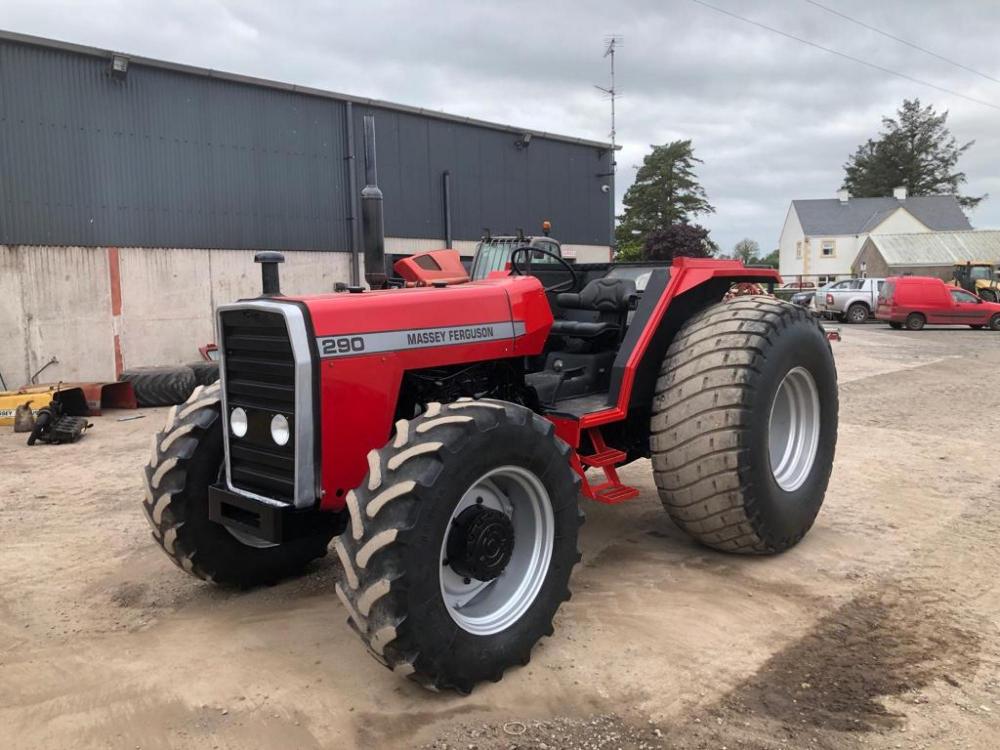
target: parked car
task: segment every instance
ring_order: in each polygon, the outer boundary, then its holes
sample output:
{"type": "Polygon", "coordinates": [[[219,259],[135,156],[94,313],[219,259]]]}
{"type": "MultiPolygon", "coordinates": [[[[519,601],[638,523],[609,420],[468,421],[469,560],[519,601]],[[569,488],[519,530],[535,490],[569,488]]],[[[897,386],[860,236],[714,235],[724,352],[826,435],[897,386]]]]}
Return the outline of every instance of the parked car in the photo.
{"type": "Polygon", "coordinates": [[[986,301],[967,291],[945,284],[941,279],[928,277],[904,276],[887,278],[878,299],[876,318],[888,322],[893,329],[900,329],[904,326],[910,330],[921,330],[926,324],[937,325],[968,325],[976,330],[986,327],[1000,332],[1000,304],[986,301]]]}
{"type": "Polygon", "coordinates": [[[816,292],[813,289],[808,291],[801,291],[794,294],[789,298],[791,303],[805,307],[811,307],[816,292]]]}
{"type": "Polygon", "coordinates": [[[874,311],[877,303],[879,292],[885,280],[881,278],[859,278],[840,281],[822,288],[817,292],[814,305],[819,313],[850,323],[865,323],[874,311]]]}
{"type": "Polygon", "coordinates": [[[783,289],[816,289],[816,284],[811,281],[794,281],[783,284],[780,288],[783,289]]]}

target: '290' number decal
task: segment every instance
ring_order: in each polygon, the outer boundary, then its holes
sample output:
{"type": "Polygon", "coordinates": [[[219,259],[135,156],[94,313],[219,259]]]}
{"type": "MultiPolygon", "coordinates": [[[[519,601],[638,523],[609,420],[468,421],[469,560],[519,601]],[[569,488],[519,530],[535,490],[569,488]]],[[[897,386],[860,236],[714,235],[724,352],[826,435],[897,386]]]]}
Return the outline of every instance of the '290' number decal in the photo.
{"type": "Polygon", "coordinates": [[[325,338],[321,340],[322,350],[322,356],[335,356],[339,355],[359,353],[365,351],[365,342],[363,337],[359,336],[345,336],[343,337],[335,337],[325,338]]]}

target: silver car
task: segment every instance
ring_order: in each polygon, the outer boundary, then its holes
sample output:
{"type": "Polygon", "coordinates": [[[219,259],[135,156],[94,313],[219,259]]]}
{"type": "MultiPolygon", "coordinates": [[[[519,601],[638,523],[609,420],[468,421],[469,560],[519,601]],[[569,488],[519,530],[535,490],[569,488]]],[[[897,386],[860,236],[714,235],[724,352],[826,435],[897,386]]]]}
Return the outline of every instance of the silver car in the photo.
{"type": "Polygon", "coordinates": [[[813,304],[819,314],[850,323],[862,323],[868,320],[874,312],[879,294],[885,279],[868,277],[839,281],[817,290],[813,304]]]}

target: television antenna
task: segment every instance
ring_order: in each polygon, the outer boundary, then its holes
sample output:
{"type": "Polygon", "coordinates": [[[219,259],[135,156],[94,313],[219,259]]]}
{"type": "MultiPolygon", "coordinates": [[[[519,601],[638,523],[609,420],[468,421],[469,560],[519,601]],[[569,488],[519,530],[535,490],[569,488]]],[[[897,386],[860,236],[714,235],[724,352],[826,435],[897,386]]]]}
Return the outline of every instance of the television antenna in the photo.
{"type": "Polygon", "coordinates": [[[615,175],[616,167],[616,99],[619,93],[616,87],[615,74],[615,57],[617,49],[623,45],[624,40],[621,35],[613,34],[605,37],[605,51],[603,56],[610,59],[610,86],[606,87],[595,85],[597,89],[607,95],[611,104],[611,128],[610,132],[611,150],[611,175],[615,175]]]}

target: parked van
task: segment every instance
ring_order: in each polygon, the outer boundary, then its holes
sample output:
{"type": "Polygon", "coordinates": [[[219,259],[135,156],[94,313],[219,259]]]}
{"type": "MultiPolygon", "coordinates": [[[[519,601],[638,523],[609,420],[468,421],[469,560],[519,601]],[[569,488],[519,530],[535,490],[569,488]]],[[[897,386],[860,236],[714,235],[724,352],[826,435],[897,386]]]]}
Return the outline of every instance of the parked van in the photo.
{"type": "Polygon", "coordinates": [[[986,327],[1000,332],[1000,304],[988,302],[965,290],[945,284],[941,279],[929,277],[903,276],[886,278],[879,295],[875,318],[888,322],[893,329],[905,327],[910,330],[920,330],[926,325],[968,325],[976,330],[986,327]]]}

